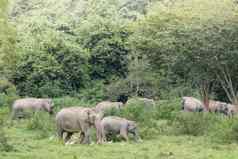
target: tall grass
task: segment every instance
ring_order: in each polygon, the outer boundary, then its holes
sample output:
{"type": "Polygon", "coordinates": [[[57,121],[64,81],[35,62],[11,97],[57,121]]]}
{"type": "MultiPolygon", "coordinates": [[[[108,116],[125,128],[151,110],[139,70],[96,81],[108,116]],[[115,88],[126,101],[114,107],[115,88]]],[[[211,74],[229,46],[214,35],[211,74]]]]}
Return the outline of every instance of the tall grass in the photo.
{"type": "Polygon", "coordinates": [[[32,117],[28,119],[27,124],[27,129],[31,130],[35,130],[39,132],[38,138],[45,138],[55,134],[56,129],[54,119],[54,117],[49,115],[48,113],[39,111],[39,112],[34,113],[32,117]]]}
{"type": "Polygon", "coordinates": [[[4,129],[6,125],[6,122],[3,122],[7,120],[5,119],[6,115],[6,112],[8,111],[3,110],[5,111],[0,111],[0,151],[4,151],[8,152],[14,150],[13,145],[10,144],[8,140],[9,140],[9,138],[6,134],[4,129]]]}

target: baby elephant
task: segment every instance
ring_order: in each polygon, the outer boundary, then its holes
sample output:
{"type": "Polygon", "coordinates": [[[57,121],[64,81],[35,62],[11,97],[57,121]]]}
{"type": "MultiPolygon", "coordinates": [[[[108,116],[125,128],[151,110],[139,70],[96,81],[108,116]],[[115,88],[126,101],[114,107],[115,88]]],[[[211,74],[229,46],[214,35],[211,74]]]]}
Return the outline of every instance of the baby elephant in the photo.
{"type": "Polygon", "coordinates": [[[110,116],[103,118],[103,120],[101,122],[102,131],[103,136],[103,140],[106,141],[108,136],[113,134],[118,135],[118,134],[124,139],[127,141],[128,141],[128,133],[131,133],[134,137],[134,139],[137,143],[137,141],[141,141],[140,137],[139,137],[136,123],[133,121],[127,120],[127,119],[114,116],[110,116]]]}

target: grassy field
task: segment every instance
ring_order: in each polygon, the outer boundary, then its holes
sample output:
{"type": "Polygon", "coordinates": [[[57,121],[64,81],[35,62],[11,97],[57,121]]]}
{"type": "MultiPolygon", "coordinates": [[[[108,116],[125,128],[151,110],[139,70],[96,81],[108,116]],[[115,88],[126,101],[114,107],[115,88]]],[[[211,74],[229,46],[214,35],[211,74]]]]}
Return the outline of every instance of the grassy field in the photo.
{"type": "Polygon", "coordinates": [[[145,140],[141,143],[136,143],[132,142],[128,143],[125,142],[109,143],[102,145],[98,145],[94,144],[90,145],[82,145],[78,144],[72,145],[63,145],[52,133],[52,136],[45,138],[41,138],[38,131],[32,130],[27,129],[27,121],[22,121],[14,123],[12,127],[5,128],[5,132],[9,138],[9,143],[14,146],[14,150],[10,152],[0,152],[0,158],[5,159],[75,159],[137,159],[238,159],[238,144],[229,144],[221,145],[216,143],[212,143],[204,137],[178,136],[171,136],[159,135],[156,139],[150,140],[145,140]]]}
{"type": "MultiPolygon", "coordinates": [[[[159,109],[148,111],[141,110],[137,103],[135,108],[132,104],[124,110],[120,115],[136,120],[139,124],[140,135],[144,138],[142,143],[136,143],[132,141],[128,143],[122,142],[107,143],[102,145],[98,145],[94,143],[90,145],[82,145],[78,144],[70,145],[65,145],[57,139],[55,129],[54,118],[43,112],[35,115],[31,118],[18,121],[10,122],[9,117],[9,110],[4,108],[0,110],[0,117],[5,121],[3,126],[6,137],[7,136],[9,145],[13,146],[12,150],[8,152],[0,150],[0,159],[238,159],[238,136],[236,135],[238,131],[238,118],[232,119],[213,114],[178,114],[180,106],[180,100],[175,100],[171,101],[160,101],[157,105],[159,109]],[[169,121],[173,121],[175,118],[176,124],[172,126],[169,121]]],[[[56,106],[58,111],[63,105],[70,106],[81,102],[71,98],[55,99],[56,106]]],[[[0,149],[3,138],[0,130],[0,149]]],[[[80,105],[87,105],[86,102],[80,105]]]]}

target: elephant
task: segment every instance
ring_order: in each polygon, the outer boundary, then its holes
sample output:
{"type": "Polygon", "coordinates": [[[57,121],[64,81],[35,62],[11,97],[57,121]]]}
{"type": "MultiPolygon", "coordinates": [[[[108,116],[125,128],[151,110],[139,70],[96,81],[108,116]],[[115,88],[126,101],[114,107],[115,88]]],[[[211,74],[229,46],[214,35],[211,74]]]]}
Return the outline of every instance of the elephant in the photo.
{"type": "Polygon", "coordinates": [[[228,111],[227,103],[218,101],[210,100],[209,101],[209,109],[208,107],[209,111],[209,112],[222,113],[226,115],[227,115],[228,111]]]}
{"type": "Polygon", "coordinates": [[[98,114],[99,113],[103,114],[107,111],[113,109],[118,109],[116,110],[122,109],[123,105],[123,103],[121,102],[116,102],[104,101],[99,103],[95,106],[95,109],[98,114]]]}
{"type": "Polygon", "coordinates": [[[134,137],[134,139],[137,143],[137,141],[141,141],[140,137],[139,136],[137,128],[137,123],[136,125],[135,121],[131,121],[124,118],[119,117],[115,116],[107,116],[109,117],[104,117],[101,122],[102,131],[102,135],[103,141],[107,141],[110,134],[111,135],[118,135],[118,134],[124,139],[127,141],[128,141],[128,133],[131,133],[134,137]]]}
{"type": "Polygon", "coordinates": [[[101,143],[102,139],[101,136],[102,131],[100,125],[101,117],[100,115],[96,113],[95,109],[91,108],[81,107],[67,107],[69,108],[64,108],[57,113],[56,116],[56,124],[58,137],[63,140],[63,134],[66,133],[66,137],[64,138],[64,142],[66,143],[70,140],[71,136],[75,133],[80,132],[80,143],[83,144],[89,144],[91,143],[90,134],[90,130],[93,125],[96,128],[97,132],[97,143],[101,143]]]}
{"type": "Polygon", "coordinates": [[[54,104],[52,100],[53,99],[43,98],[25,98],[21,99],[15,100],[12,106],[12,119],[17,119],[15,118],[23,117],[23,113],[28,111],[31,112],[35,112],[43,110],[44,111],[48,112],[49,114],[53,114],[53,108],[54,104]]]}
{"type": "Polygon", "coordinates": [[[237,111],[237,106],[232,104],[227,104],[227,111],[226,115],[231,116],[235,115],[236,113],[237,115],[238,109],[237,111]]]}
{"type": "Polygon", "coordinates": [[[182,97],[182,110],[186,112],[201,112],[205,110],[204,104],[199,100],[193,97],[182,97]]]}
{"type": "Polygon", "coordinates": [[[236,114],[237,112],[237,107],[235,105],[231,104],[230,104],[223,102],[211,100],[209,102],[209,112],[221,113],[228,116],[232,116],[236,114]]]}

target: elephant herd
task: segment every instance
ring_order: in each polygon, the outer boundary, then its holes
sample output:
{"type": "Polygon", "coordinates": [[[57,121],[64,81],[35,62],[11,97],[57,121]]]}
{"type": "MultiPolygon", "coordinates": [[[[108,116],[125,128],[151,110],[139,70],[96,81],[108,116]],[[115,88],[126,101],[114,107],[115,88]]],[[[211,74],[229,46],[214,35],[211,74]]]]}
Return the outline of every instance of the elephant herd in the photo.
{"type": "MultiPolygon", "coordinates": [[[[117,109],[121,109],[126,105],[120,102],[104,101],[99,103],[94,107],[88,108],[90,107],[81,107],[77,106],[73,107],[67,107],[62,109],[57,113],[55,117],[57,132],[58,137],[66,143],[68,143],[74,133],[80,132],[80,144],[91,144],[91,135],[90,131],[93,126],[96,130],[96,135],[97,143],[100,144],[106,142],[112,136],[110,135],[115,135],[119,136],[128,142],[128,133],[132,134],[135,141],[141,141],[140,137],[139,137],[137,125],[135,121],[128,120],[117,116],[105,116],[106,111],[113,108],[117,109]]],[[[37,98],[22,98],[24,99],[19,99],[14,102],[12,108],[12,119],[22,118],[24,113],[22,113],[28,111],[33,112],[42,110],[47,112],[52,115],[53,113],[54,104],[51,99],[37,98]]]]}
{"type": "Polygon", "coordinates": [[[193,97],[182,97],[182,110],[186,112],[208,112],[221,113],[228,116],[232,116],[236,114],[237,114],[238,110],[237,111],[237,106],[235,105],[223,102],[211,100],[208,101],[208,106],[206,107],[204,103],[201,101],[193,97]]]}
{"type": "MultiPolygon", "coordinates": [[[[128,105],[130,105],[130,100],[125,104],[118,102],[102,101],[94,107],[82,107],[78,106],[72,107],[67,107],[62,109],[57,113],[55,117],[57,132],[58,137],[68,144],[71,138],[74,133],[80,133],[80,144],[91,144],[91,128],[96,128],[96,139],[98,144],[100,144],[108,141],[113,134],[120,137],[126,141],[128,141],[128,134],[132,134],[135,141],[141,141],[138,131],[138,127],[135,121],[130,120],[116,116],[106,116],[106,112],[110,109],[114,108],[119,110],[122,109],[128,105]]],[[[186,112],[208,112],[222,113],[229,116],[232,116],[238,112],[236,106],[234,105],[218,101],[210,100],[207,106],[201,101],[193,97],[182,97],[182,110],[186,112]]],[[[53,110],[54,106],[52,99],[40,98],[23,98],[15,101],[12,106],[12,119],[24,118],[24,112],[35,112],[43,110],[50,114],[54,114],[53,110]]],[[[145,107],[152,106],[150,107],[155,107],[155,103],[153,100],[144,98],[138,98],[137,101],[143,101],[145,107]]]]}

